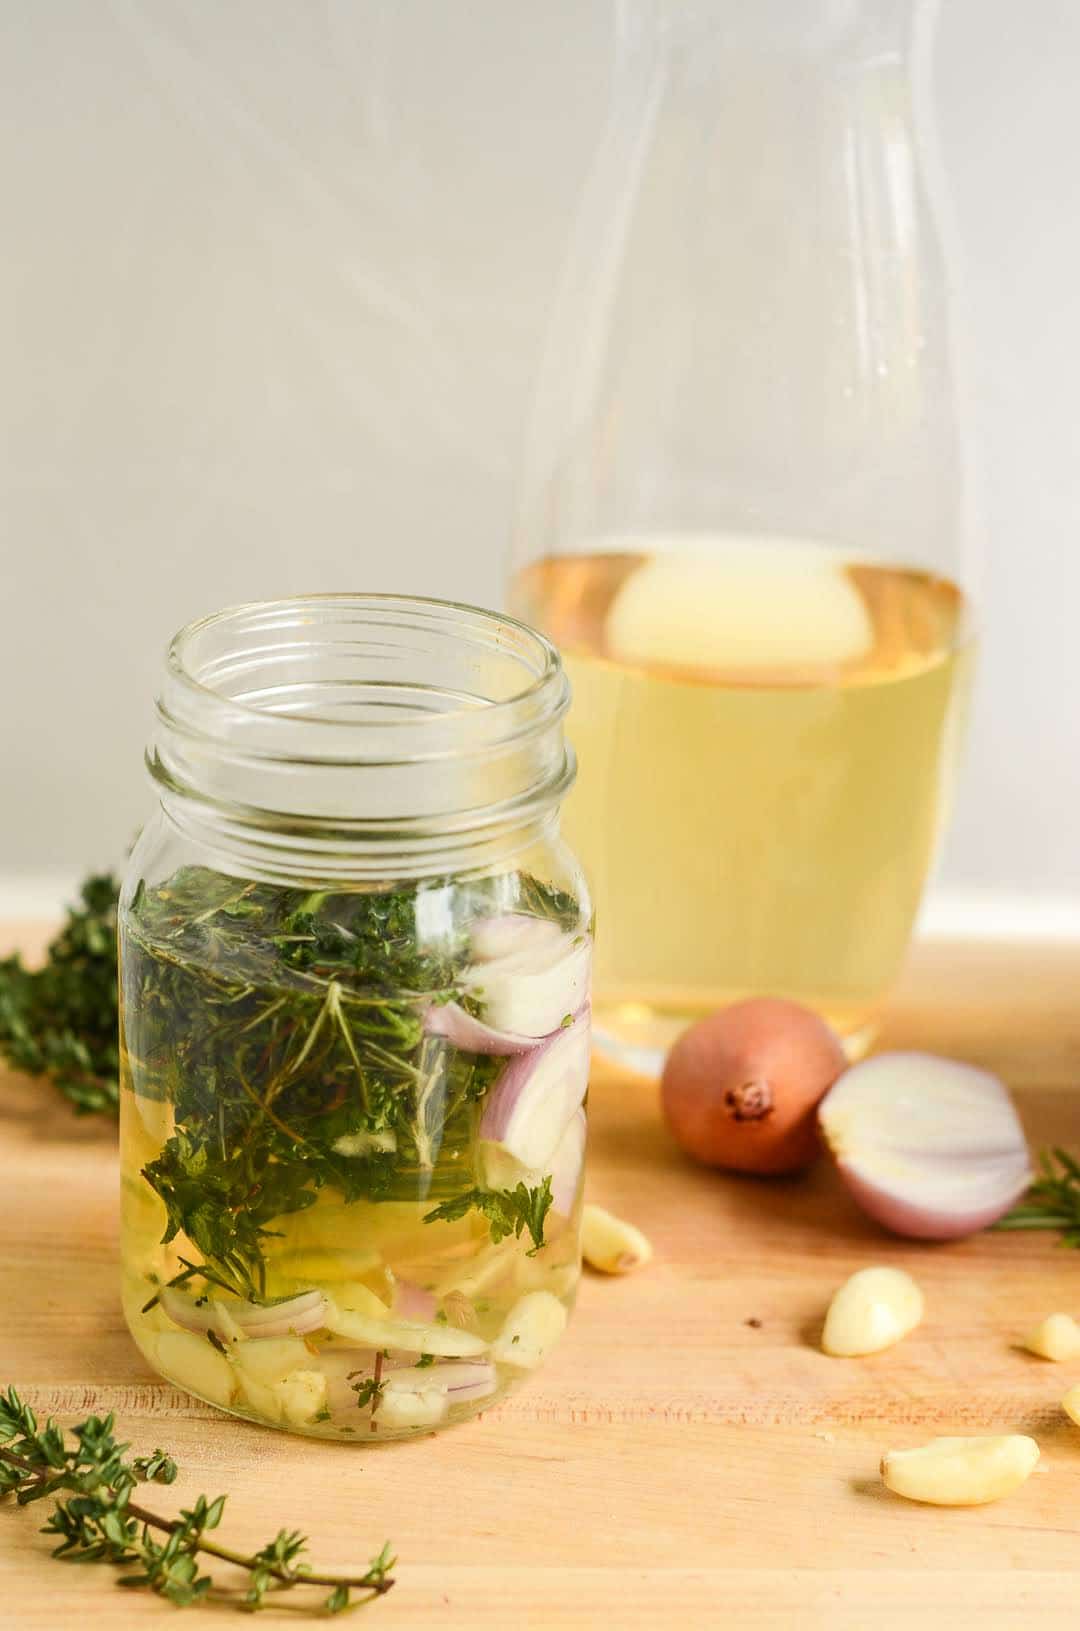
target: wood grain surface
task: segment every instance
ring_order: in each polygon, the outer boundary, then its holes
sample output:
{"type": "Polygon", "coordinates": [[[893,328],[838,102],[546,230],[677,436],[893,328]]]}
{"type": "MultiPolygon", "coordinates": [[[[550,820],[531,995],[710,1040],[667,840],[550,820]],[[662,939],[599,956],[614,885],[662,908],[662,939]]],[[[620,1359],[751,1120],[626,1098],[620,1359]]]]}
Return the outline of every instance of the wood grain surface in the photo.
{"type": "MultiPolygon", "coordinates": [[[[229,1492],[228,1539],[258,1544],[283,1525],[303,1525],[321,1567],[356,1565],[390,1537],[400,1557],[395,1590],[364,1613],[373,1626],[510,1631],[573,1627],[849,1627],[1074,1627],[1080,1595],[1080,1436],[1057,1402],[1080,1369],[1037,1361],[1015,1346],[1027,1326],[1052,1309],[1080,1310],[1080,1258],[1043,1235],[990,1235],[947,1247],[904,1246],[862,1219],[824,1164],[805,1180],[765,1184],[707,1174],[682,1159],[662,1128],[654,1086],[596,1067],[593,1087],[589,1193],[637,1222],[655,1241],[656,1263],[632,1278],[587,1277],[566,1339],[532,1383],[469,1426],[401,1446],[322,1446],[226,1418],[153,1378],[126,1333],[117,1296],[116,1156],[110,1127],[75,1120],[43,1084],[9,1076],[0,1081],[0,1378],[64,1421],[109,1409],[139,1452],[163,1443],[183,1464],[180,1481],[155,1495],[167,1509],[200,1492],[229,1492]],[[948,1511],[910,1505],[884,1492],[876,1472],[881,1451],[946,1431],[1032,1431],[1044,1449],[1042,1467],[1021,1492],[989,1509],[948,1511]],[[902,1347],[867,1360],[828,1360],[816,1347],[824,1310],[835,1284],[868,1262],[899,1263],[915,1273],[927,1295],[927,1321],[902,1347]]],[[[1032,1142],[1080,1143],[1080,947],[935,946],[918,948],[889,1019],[887,1043],[944,1050],[1000,1069],[1016,1092],[1032,1142]]],[[[99,1631],[174,1622],[177,1611],[143,1595],[118,1591],[108,1570],[52,1564],[35,1509],[0,1508],[0,1625],[54,1631],[91,1614],[99,1631]]]]}

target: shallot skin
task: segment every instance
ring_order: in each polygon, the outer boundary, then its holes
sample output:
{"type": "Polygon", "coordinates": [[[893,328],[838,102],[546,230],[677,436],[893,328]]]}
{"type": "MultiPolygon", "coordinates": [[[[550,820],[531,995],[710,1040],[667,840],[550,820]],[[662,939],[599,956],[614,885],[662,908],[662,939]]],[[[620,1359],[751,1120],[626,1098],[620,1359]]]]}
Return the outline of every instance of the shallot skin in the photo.
{"type": "Polygon", "coordinates": [[[662,1106],[667,1123],[680,1145],[697,1160],[712,1166],[770,1176],[795,1173],[807,1167],[821,1152],[814,1112],[819,1101],[848,1063],[839,1039],[816,1013],[783,998],[752,998],[723,1009],[694,1025],[675,1043],[666,1062],[661,1083],[662,1106]]]}
{"type": "Polygon", "coordinates": [[[962,1216],[918,1207],[863,1180],[850,1163],[838,1161],[837,1166],[852,1197],[865,1213],[893,1233],[906,1238],[943,1242],[965,1238],[995,1223],[1024,1192],[1027,1186],[1026,1178],[1018,1184],[1010,1198],[966,1213],[962,1216]]]}

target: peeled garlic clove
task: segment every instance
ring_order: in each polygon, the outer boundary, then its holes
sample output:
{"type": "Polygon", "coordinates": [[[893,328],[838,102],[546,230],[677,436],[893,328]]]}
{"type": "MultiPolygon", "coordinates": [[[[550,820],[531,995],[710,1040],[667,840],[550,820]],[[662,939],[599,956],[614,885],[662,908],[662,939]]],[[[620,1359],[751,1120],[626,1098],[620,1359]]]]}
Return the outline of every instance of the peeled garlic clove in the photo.
{"type": "Polygon", "coordinates": [[[582,1228],[582,1250],[585,1259],[593,1269],[612,1274],[621,1274],[648,1262],[653,1256],[651,1243],[637,1228],[598,1206],[587,1204],[583,1207],[582,1228]]]}
{"type": "Polygon", "coordinates": [[[397,1387],[392,1378],[385,1386],[372,1419],[385,1428],[401,1428],[434,1426],[445,1416],[449,1407],[449,1395],[446,1389],[436,1386],[425,1388],[397,1387]]]}
{"type": "Polygon", "coordinates": [[[303,1340],[296,1337],[247,1338],[235,1346],[231,1355],[237,1367],[241,1368],[257,1383],[271,1385],[285,1377],[292,1371],[304,1369],[311,1362],[312,1353],[303,1340]]]}
{"type": "Polygon", "coordinates": [[[512,1308],[491,1350],[492,1358],[497,1362],[518,1369],[533,1369],[542,1362],[561,1336],[567,1321],[566,1307],[549,1291],[537,1291],[526,1294],[512,1308]]]}
{"type": "Polygon", "coordinates": [[[823,1350],[829,1355],[848,1357],[880,1352],[898,1342],[920,1323],[924,1312],[923,1295],[914,1280],[904,1271],[886,1267],[873,1267],[855,1272],[834,1295],[827,1313],[822,1339],[823,1350]]]}
{"type": "Polygon", "coordinates": [[[1080,1356],[1080,1327],[1070,1314],[1055,1313],[1048,1316],[1024,1338],[1023,1345],[1027,1350],[1040,1357],[1054,1361],[1066,1361],[1080,1356]]]}
{"type": "Polygon", "coordinates": [[[930,1504],[952,1506],[986,1504],[1014,1492],[1027,1480],[1040,1458],[1037,1442],[1025,1435],[939,1437],[916,1449],[887,1452],[881,1463],[882,1478],[889,1489],[906,1498],[930,1504]]]}
{"type": "Polygon", "coordinates": [[[1062,1400],[1062,1407],[1073,1422],[1080,1426],[1080,1384],[1068,1391],[1062,1400]]]}
{"type": "Polygon", "coordinates": [[[282,1420],[282,1404],[272,1385],[263,1382],[248,1373],[242,1365],[236,1364],[234,1369],[240,1395],[240,1403],[265,1421],[276,1423],[282,1420]]]}
{"type": "Polygon", "coordinates": [[[327,1378],[322,1372],[309,1369],[293,1371],[279,1381],[272,1384],[272,1391],[279,1403],[287,1421],[298,1426],[310,1425],[327,1407],[328,1387],[327,1378]]]}
{"type": "Polygon", "coordinates": [[[162,1332],[156,1338],[155,1349],[157,1365],[170,1380],[212,1403],[227,1407],[232,1401],[236,1384],[235,1373],[228,1360],[215,1349],[206,1338],[184,1330],[162,1332]]]}

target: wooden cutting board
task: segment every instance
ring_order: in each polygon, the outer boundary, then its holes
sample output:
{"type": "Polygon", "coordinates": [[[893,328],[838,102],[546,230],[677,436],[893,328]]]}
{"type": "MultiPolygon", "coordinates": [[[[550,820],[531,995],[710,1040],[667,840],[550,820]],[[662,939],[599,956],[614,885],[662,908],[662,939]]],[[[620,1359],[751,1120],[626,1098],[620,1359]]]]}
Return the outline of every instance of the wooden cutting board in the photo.
{"type": "MultiPolygon", "coordinates": [[[[656,1263],[621,1281],[588,1276],[564,1344],[529,1386],[472,1424],[419,1442],[384,1447],[322,1446],[239,1423],[189,1399],[150,1375],[124,1329],[116,1291],[116,1159],[111,1128],[73,1119],[40,1082],[0,1079],[0,1378],[66,1422],[109,1409],[139,1452],[164,1444],[182,1462],[181,1480],[154,1495],[170,1511],[201,1491],[230,1494],[224,1530],[234,1545],[260,1544],[283,1525],[305,1528],[320,1566],[357,1565],[389,1536],[400,1556],[393,1593],[364,1612],[371,1627],[490,1631],[574,1627],[846,1627],[1074,1627],[1080,1598],[1080,1436],[1057,1402],[1080,1369],[1041,1363],[1014,1346],[1025,1329],[1052,1309],[1080,1310],[1080,1257],[1041,1235],[990,1235],[947,1247],[908,1246],[885,1237],[855,1211],[826,1165],[803,1181],[764,1184],[709,1175],[685,1162],[662,1129],[654,1086],[597,1067],[592,1095],[591,1196],[633,1218],[655,1241],[656,1263]],[[1035,1434],[1044,1450],[1041,1469],[1013,1498],[983,1510],[942,1510],[906,1504],[883,1490],[876,1471],[883,1448],[913,1445],[936,1433],[1018,1429],[1035,1434]],[[897,1350],[865,1360],[826,1359],[816,1344],[829,1293],[852,1269],[876,1262],[904,1265],[927,1292],[926,1324],[897,1350]]],[[[1080,1143],[1080,947],[921,947],[893,1007],[887,1043],[946,1051],[1000,1069],[1016,1091],[1033,1144],[1080,1143]]],[[[114,1587],[110,1569],[54,1565],[37,1530],[41,1508],[0,1510],[0,1623],[56,1631],[92,1614],[98,1631],[174,1622],[175,1609],[114,1587]]]]}

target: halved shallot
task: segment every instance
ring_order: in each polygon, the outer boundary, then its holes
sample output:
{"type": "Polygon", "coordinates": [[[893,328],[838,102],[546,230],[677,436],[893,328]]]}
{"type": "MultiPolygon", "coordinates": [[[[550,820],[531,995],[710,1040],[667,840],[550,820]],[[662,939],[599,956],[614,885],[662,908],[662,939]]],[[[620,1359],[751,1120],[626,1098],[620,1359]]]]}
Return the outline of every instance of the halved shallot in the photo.
{"type": "Polygon", "coordinates": [[[821,1131],[853,1196],[870,1216],[900,1235],[943,1241],[969,1235],[996,1221],[1019,1199],[1031,1181],[1029,1154],[1019,1118],[1003,1083],[990,1073],[953,1060],[911,1051],[876,1055],[843,1073],[818,1108],[821,1131]]]}

